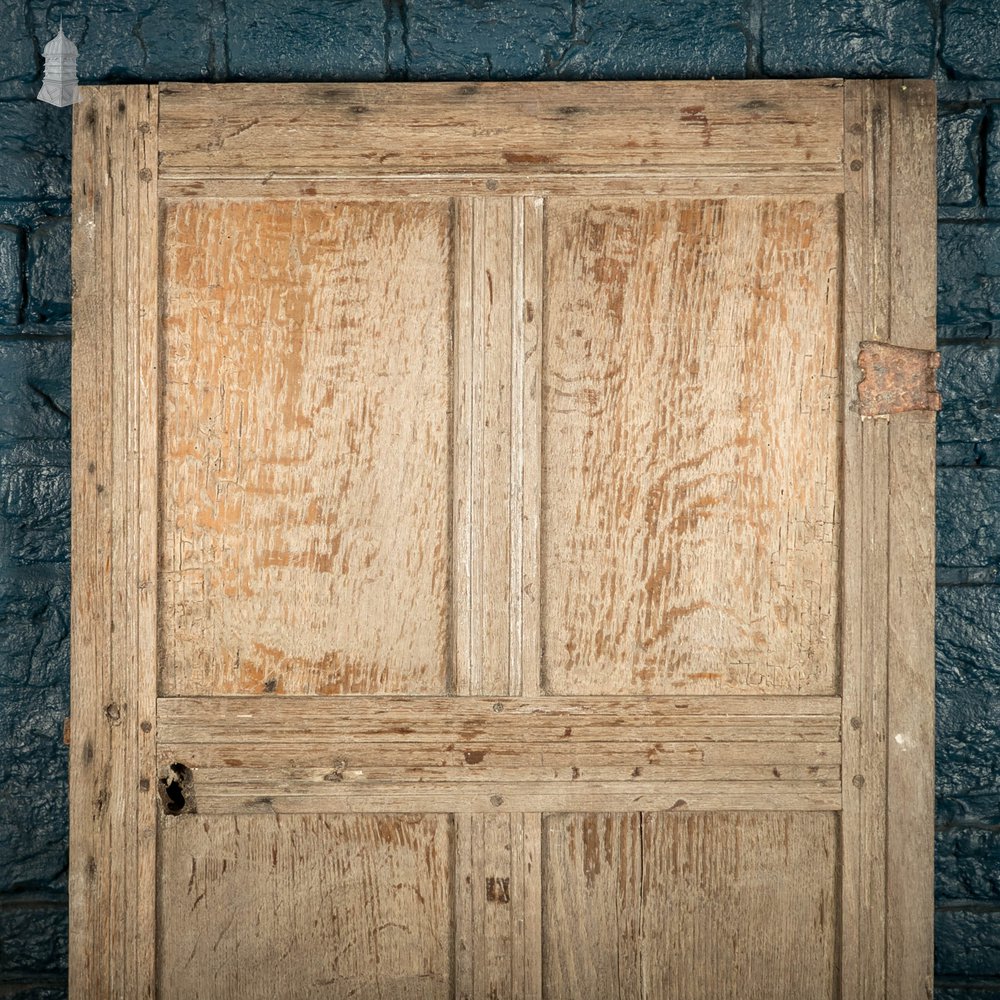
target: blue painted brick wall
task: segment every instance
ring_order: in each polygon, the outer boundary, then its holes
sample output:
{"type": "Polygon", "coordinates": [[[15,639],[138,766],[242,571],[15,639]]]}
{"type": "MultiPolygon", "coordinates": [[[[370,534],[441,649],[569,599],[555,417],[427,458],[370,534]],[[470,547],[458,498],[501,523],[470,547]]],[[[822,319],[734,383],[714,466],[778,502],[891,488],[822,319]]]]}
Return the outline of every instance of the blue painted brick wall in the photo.
{"type": "Polygon", "coordinates": [[[935,76],[939,85],[939,314],[944,404],[939,433],[937,998],[944,1000],[1000,999],[1000,29],[1000,0],[380,0],[185,0],[146,0],[141,6],[115,0],[0,0],[0,750],[0,997],[47,1000],[66,996],[66,755],[60,736],[68,699],[69,332],[70,328],[69,222],[70,113],[33,101],[40,80],[41,48],[61,19],[80,49],[80,76],[90,83],[166,80],[272,80],[689,78],[767,76],[935,76]]]}

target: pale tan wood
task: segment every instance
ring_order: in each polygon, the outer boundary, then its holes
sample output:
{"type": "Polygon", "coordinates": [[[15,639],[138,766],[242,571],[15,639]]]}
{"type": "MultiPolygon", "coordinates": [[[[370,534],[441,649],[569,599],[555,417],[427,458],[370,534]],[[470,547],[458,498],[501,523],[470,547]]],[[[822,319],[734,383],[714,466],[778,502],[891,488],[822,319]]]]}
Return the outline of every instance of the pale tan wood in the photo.
{"type": "Polygon", "coordinates": [[[472,424],[472,671],[471,694],[507,694],[510,690],[511,650],[511,518],[510,447],[512,348],[511,321],[514,308],[513,203],[510,199],[475,199],[472,204],[472,242],[473,276],[472,295],[473,385],[472,424]]]}
{"type": "MultiPolygon", "coordinates": [[[[889,420],[889,542],[887,740],[886,858],[887,926],[886,979],[889,1000],[933,997],[934,735],[934,556],[935,422],[933,413],[911,413],[889,420]]],[[[890,341],[900,346],[933,350],[936,337],[935,171],[936,99],[931,81],[910,80],[888,84],[891,132],[890,163],[891,272],[890,341]]]]}
{"type": "Polygon", "coordinates": [[[649,83],[468,83],[399,85],[393,84],[216,85],[170,84],[161,85],[161,172],[166,176],[305,174],[348,168],[377,173],[412,173],[421,169],[518,171],[644,168],[649,165],[744,166],[839,165],[842,151],[842,80],[762,81],[733,84],[727,82],[649,83]]]}
{"type": "Polygon", "coordinates": [[[158,699],[160,743],[231,743],[238,732],[241,741],[269,740],[313,744],[319,739],[341,738],[359,742],[421,743],[431,741],[459,741],[470,744],[560,741],[573,738],[592,740],[662,741],[703,740],[836,742],[840,737],[841,701],[836,697],[694,697],[677,700],[663,697],[521,698],[345,697],[233,696],[158,699]]]}
{"type": "Polygon", "coordinates": [[[74,996],[151,998],[154,994],[154,904],[156,804],[154,774],[155,675],[146,668],[155,654],[157,391],[157,93],[154,87],[84,88],[74,116],[74,212],[73,479],[72,710],[75,737],[71,746],[70,845],[70,988],[74,996]]]}
{"type": "Polygon", "coordinates": [[[334,782],[302,784],[287,789],[282,781],[267,780],[257,786],[247,783],[240,785],[201,786],[196,774],[193,783],[197,814],[207,815],[264,813],[283,814],[352,813],[356,814],[403,813],[503,814],[594,811],[599,806],[612,811],[658,810],[715,811],[720,809],[755,811],[764,810],[839,811],[842,793],[839,777],[801,781],[772,780],[750,781],[693,780],[689,781],[637,780],[615,781],[513,781],[385,781],[362,786],[334,782]]]}
{"type": "Polygon", "coordinates": [[[160,1000],[269,1000],[279,997],[313,1000],[340,998],[440,1000],[451,997],[450,919],[451,899],[451,822],[447,816],[413,817],[408,816],[180,817],[165,818],[161,828],[160,913],[160,1000]]]}
{"type": "Polygon", "coordinates": [[[612,997],[624,1000],[645,1000],[642,970],[642,812],[624,814],[594,813],[583,815],[552,814],[545,818],[543,836],[544,908],[544,997],[548,1000],[574,1000],[579,997],[612,997]]]}
{"type": "Polygon", "coordinates": [[[524,198],[523,213],[523,300],[520,321],[520,343],[515,353],[519,360],[520,386],[515,385],[519,401],[518,427],[520,447],[512,450],[520,480],[520,570],[517,588],[520,602],[520,632],[519,643],[521,663],[520,691],[511,691],[531,698],[541,691],[541,634],[540,611],[541,587],[539,557],[542,478],[541,458],[542,436],[542,338],[545,304],[544,241],[544,198],[524,198]]]}
{"type": "Polygon", "coordinates": [[[792,1000],[836,998],[835,957],[837,942],[836,868],[838,857],[837,825],[830,813],[719,813],[688,815],[661,813],[558,815],[547,817],[545,835],[546,921],[546,1000],[606,996],[668,1000],[792,1000]]]}
{"type": "Polygon", "coordinates": [[[845,91],[844,301],[844,489],[842,662],[843,720],[843,842],[841,974],[841,996],[863,999],[885,997],[886,721],[888,518],[888,421],[860,419],[857,406],[858,346],[862,340],[886,340],[888,331],[889,241],[887,83],[849,82],[845,91]]]}
{"type": "Polygon", "coordinates": [[[827,813],[764,814],[646,815],[642,829],[643,904],[642,908],[644,995],[675,1000],[831,1000],[839,996],[836,975],[838,908],[836,877],[839,849],[836,817],[827,813]]]}
{"type": "Polygon", "coordinates": [[[545,689],[554,694],[640,693],[833,693],[838,678],[834,629],[838,618],[839,366],[839,260],[837,204],[832,200],[618,201],[554,199],[546,211],[546,303],[543,386],[542,621],[545,689]]]}
{"type": "Polygon", "coordinates": [[[389,692],[438,693],[446,691],[448,670],[450,453],[448,417],[451,383],[450,208],[444,199],[413,203],[267,202],[189,202],[168,207],[164,221],[164,401],[161,583],[161,690],[168,694],[389,692]]]}
{"type": "Polygon", "coordinates": [[[472,198],[459,198],[452,202],[453,236],[452,240],[453,296],[452,335],[453,376],[452,391],[452,625],[451,689],[460,697],[473,694],[474,655],[473,650],[473,476],[474,362],[473,312],[474,278],[473,235],[474,223],[472,198]]]}
{"type": "Polygon", "coordinates": [[[445,996],[535,998],[549,996],[880,998],[926,995],[929,960],[931,420],[861,421],[854,407],[857,345],[864,338],[926,348],[932,336],[930,93],[922,84],[773,81],[736,84],[164,86],[159,178],[156,123],[136,136],[147,88],[110,88],[94,97],[108,127],[77,119],[74,569],[74,823],[72,976],[82,996],[152,996],[154,938],[160,941],[158,996],[445,996]],[[161,817],[158,918],[152,901],[157,777],[183,764],[186,815],[161,817]],[[336,564],[346,541],[363,542],[364,558],[336,564]],[[680,612],[668,635],[655,635],[664,608],[680,612]],[[163,466],[155,461],[162,390],[163,466]],[[282,641],[245,655],[271,629],[282,641]]]}
{"type": "Polygon", "coordinates": [[[666,165],[629,170],[552,173],[519,170],[515,173],[439,172],[432,170],[409,174],[375,174],[343,169],[320,174],[315,171],[306,176],[291,176],[270,172],[264,177],[230,176],[213,171],[209,176],[188,176],[186,172],[160,180],[161,197],[178,199],[212,197],[341,198],[420,198],[445,194],[455,197],[621,196],[656,197],[806,196],[840,194],[843,190],[843,173],[839,162],[826,164],[770,165],[718,166],[710,164],[666,165]]]}

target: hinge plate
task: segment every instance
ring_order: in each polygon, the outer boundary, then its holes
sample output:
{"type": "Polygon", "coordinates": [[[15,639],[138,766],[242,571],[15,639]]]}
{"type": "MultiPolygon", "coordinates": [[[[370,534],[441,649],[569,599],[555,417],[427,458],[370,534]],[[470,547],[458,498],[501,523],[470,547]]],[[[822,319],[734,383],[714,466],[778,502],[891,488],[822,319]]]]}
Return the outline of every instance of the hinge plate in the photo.
{"type": "Polygon", "coordinates": [[[885,416],[913,411],[937,411],[941,409],[941,398],[936,385],[936,372],[940,365],[940,354],[936,351],[901,347],[882,342],[865,341],[861,343],[858,362],[863,378],[858,384],[859,411],[863,417],[885,416]]]}

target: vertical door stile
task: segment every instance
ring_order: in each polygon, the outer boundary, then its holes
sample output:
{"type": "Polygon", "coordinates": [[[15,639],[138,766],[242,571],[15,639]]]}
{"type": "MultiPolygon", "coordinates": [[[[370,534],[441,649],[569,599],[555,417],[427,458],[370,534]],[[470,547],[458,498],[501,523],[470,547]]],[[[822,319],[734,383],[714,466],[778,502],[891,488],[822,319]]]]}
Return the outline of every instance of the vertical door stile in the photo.
{"type": "Polygon", "coordinates": [[[888,465],[888,421],[861,418],[857,410],[858,346],[862,340],[887,340],[889,323],[888,274],[890,268],[886,154],[887,84],[849,81],[845,88],[844,303],[844,516],[842,655],[843,810],[842,815],[842,997],[884,997],[886,924],[885,871],[886,842],[885,785],[887,653],[888,465]]]}
{"type": "MultiPolygon", "coordinates": [[[[458,213],[457,262],[458,312],[468,304],[470,319],[456,322],[457,363],[471,378],[457,374],[455,455],[462,456],[469,441],[469,472],[460,497],[471,505],[468,566],[456,574],[456,587],[465,585],[462,573],[468,573],[470,639],[467,659],[457,647],[455,690],[461,696],[536,697],[539,693],[537,566],[539,507],[539,387],[538,356],[541,291],[541,199],[491,197],[461,200],[458,213]]],[[[456,984],[457,997],[509,996],[528,1000],[541,994],[541,929],[540,814],[509,813],[497,795],[497,813],[475,816],[455,816],[456,984]]],[[[456,532],[465,531],[456,491],[456,532]]],[[[463,474],[457,459],[456,480],[463,474]]]]}
{"type": "Polygon", "coordinates": [[[79,417],[73,423],[74,478],[72,623],[74,664],[71,695],[73,726],[70,820],[71,988],[73,995],[151,998],[155,991],[156,898],[154,893],[156,856],[155,710],[156,706],[157,354],[158,331],[157,90],[146,86],[88,89],[76,113],[74,172],[74,274],[77,321],[73,355],[73,391],[79,417]]]}
{"type": "MultiPolygon", "coordinates": [[[[887,741],[886,823],[887,827],[886,887],[888,920],[886,954],[887,997],[892,1000],[933,995],[934,719],[935,412],[913,412],[889,425],[889,547],[887,741]]],[[[893,253],[891,263],[891,343],[929,351],[935,349],[936,259],[934,243],[926,237],[935,230],[935,94],[926,81],[889,82],[891,172],[890,205],[893,253]]]]}

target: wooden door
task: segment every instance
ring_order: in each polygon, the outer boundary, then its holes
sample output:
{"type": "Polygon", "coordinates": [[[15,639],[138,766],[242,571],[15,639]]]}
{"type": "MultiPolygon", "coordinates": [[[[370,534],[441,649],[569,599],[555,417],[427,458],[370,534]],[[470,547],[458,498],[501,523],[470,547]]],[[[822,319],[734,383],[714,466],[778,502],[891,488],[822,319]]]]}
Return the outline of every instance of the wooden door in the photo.
{"type": "Polygon", "coordinates": [[[74,410],[71,988],[74,998],[431,998],[585,1000],[861,1000],[931,996],[933,413],[893,391],[933,369],[934,90],[927,81],[737,83],[134,86],[85,89],[74,126],[74,410]],[[859,403],[861,343],[874,342],[866,385],[880,400],[859,403]]]}

